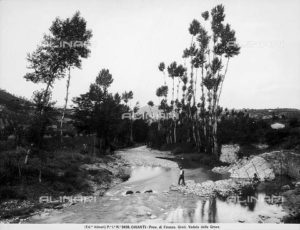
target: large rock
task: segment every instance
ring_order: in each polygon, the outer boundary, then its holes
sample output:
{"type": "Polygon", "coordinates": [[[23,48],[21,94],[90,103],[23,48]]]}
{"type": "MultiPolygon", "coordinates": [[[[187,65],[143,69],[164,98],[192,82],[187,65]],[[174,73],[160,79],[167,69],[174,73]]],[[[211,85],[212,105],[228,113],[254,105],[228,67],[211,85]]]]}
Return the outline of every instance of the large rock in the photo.
{"type": "Polygon", "coordinates": [[[290,190],[290,186],[289,185],[285,185],[281,187],[281,190],[286,190],[284,191],[289,190],[290,190]]]}
{"type": "Polygon", "coordinates": [[[280,129],[285,128],[285,125],[281,123],[273,123],[272,125],[271,123],[271,128],[274,129],[280,129]]]}
{"type": "Polygon", "coordinates": [[[240,159],[236,162],[228,166],[215,167],[211,171],[218,173],[223,174],[230,173],[231,178],[253,178],[255,172],[261,180],[266,179],[271,180],[275,178],[275,175],[287,175],[293,178],[300,179],[300,154],[297,154],[291,151],[274,151],[272,152],[264,153],[257,156],[252,156],[249,158],[246,157],[242,159],[240,159]]]}
{"type": "Polygon", "coordinates": [[[238,158],[237,153],[238,153],[240,149],[239,145],[222,145],[221,150],[220,160],[221,162],[232,163],[236,162],[238,158]]]}
{"type": "Polygon", "coordinates": [[[271,180],[275,179],[275,174],[270,164],[263,158],[259,156],[256,156],[248,160],[241,165],[237,165],[237,167],[234,167],[229,170],[230,176],[233,178],[253,178],[255,173],[256,173],[260,180],[264,180],[266,179],[271,180]]]}
{"type": "Polygon", "coordinates": [[[265,159],[268,163],[269,162],[273,170],[276,175],[287,175],[293,178],[300,179],[300,154],[297,154],[291,151],[272,151],[274,152],[270,152],[262,154],[261,153],[261,157],[265,159]]]}

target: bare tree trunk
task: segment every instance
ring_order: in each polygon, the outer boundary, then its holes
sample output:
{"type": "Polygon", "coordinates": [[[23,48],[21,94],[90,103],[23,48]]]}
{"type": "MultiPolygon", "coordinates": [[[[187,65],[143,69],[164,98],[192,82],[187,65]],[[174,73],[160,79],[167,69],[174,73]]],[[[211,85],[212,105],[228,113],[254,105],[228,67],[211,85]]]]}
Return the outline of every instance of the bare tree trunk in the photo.
{"type": "Polygon", "coordinates": [[[213,110],[212,99],[212,93],[210,89],[208,92],[208,103],[209,101],[208,109],[209,107],[208,112],[209,110],[208,119],[208,129],[207,127],[208,135],[208,147],[210,154],[212,151],[213,140],[212,133],[212,125],[213,113],[212,108],[213,110]]]}
{"type": "MultiPolygon", "coordinates": [[[[41,146],[44,133],[44,127],[45,125],[44,120],[42,116],[43,116],[45,104],[49,93],[49,89],[53,81],[51,78],[47,83],[46,89],[44,92],[42,106],[40,112],[39,110],[40,116],[40,136],[38,142],[38,148],[40,157],[40,161],[42,162],[42,159],[40,151],[41,146]]],[[[40,165],[38,180],[40,184],[42,181],[42,164],[41,162],[40,165]]],[[[26,156],[24,164],[25,163],[27,164],[29,156],[29,152],[26,156]]]]}
{"type": "Polygon", "coordinates": [[[96,140],[95,140],[96,138],[96,134],[94,134],[93,137],[93,150],[92,157],[95,157],[95,148],[96,140]]]}
{"type": "Polygon", "coordinates": [[[130,141],[133,142],[133,122],[131,118],[130,123],[130,141]]]}
{"type": "MultiPolygon", "coordinates": [[[[205,106],[205,99],[206,101],[205,97],[204,84],[204,71],[203,66],[202,64],[201,71],[201,94],[202,92],[201,100],[202,104],[201,105],[201,113],[200,113],[201,115],[202,123],[201,127],[203,131],[203,137],[204,141],[205,142],[208,141],[207,140],[206,123],[205,106]]],[[[205,151],[207,151],[206,148],[206,144],[207,143],[205,143],[204,144],[205,148],[205,151]]]]}
{"type": "Polygon", "coordinates": [[[197,104],[196,103],[197,94],[196,96],[197,90],[197,84],[198,72],[196,67],[196,69],[195,76],[196,74],[195,79],[195,85],[193,99],[193,105],[197,104]]]}
{"type": "Polygon", "coordinates": [[[177,141],[176,130],[176,120],[174,120],[174,143],[178,142],[177,141]]]}
{"type": "Polygon", "coordinates": [[[212,134],[213,140],[213,153],[217,158],[218,156],[218,149],[217,134],[217,117],[215,114],[213,124],[213,130],[212,134]]]}
{"type": "Polygon", "coordinates": [[[225,70],[224,74],[221,81],[221,84],[219,92],[217,99],[217,105],[218,105],[222,90],[224,80],[228,69],[229,57],[228,57],[225,70]]]}
{"type": "Polygon", "coordinates": [[[39,171],[39,175],[38,180],[40,184],[42,181],[42,166],[40,165],[39,171]]]}
{"type": "Polygon", "coordinates": [[[21,171],[21,166],[19,160],[18,162],[18,170],[19,178],[23,177],[22,176],[21,171]]]}
{"type": "Polygon", "coordinates": [[[71,77],[70,72],[71,68],[69,66],[68,71],[68,76],[66,89],[66,93],[65,102],[63,110],[61,119],[60,124],[60,140],[62,144],[63,141],[63,123],[64,121],[65,113],[67,106],[69,94],[70,79],[71,77]]]}
{"type": "Polygon", "coordinates": [[[200,133],[199,128],[199,121],[197,121],[196,126],[196,130],[197,134],[196,132],[197,136],[198,140],[197,139],[198,147],[197,145],[198,149],[198,153],[199,151],[200,153],[201,147],[202,142],[200,133]]]}

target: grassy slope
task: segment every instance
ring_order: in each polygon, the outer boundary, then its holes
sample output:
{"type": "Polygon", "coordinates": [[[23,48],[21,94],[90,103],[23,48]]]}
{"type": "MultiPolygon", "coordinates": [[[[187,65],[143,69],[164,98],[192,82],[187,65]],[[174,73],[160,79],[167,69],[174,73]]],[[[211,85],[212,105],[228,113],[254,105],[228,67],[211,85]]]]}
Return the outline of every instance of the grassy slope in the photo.
{"type": "Polygon", "coordinates": [[[49,196],[56,198],[60,196],[83,195],[89,196],[95,194],[96,189],[100,195],[115,182],[124,180],[129,177],[124,169],[122,160],[113,155],[110,156],[96,157],[81,154],[78,147],[74,149],[68,149],[52,151],[47,153],[47,161],[43,164],[42,177],[42,183],[38,183],[38,177],[40,161],[38,155],[30,156],[28,165],[24,165],[25,153],[17,153],[13,151],[0,152],[0,156],[3,160],[0,165],[1,176],[0,179],[1,186],[0,191],[0,221],[9,218],[13,218],[17,216],[22,219],[27,217],[33,212],[45,208],[62,208],[62,203],[55,203],[41,204],[39,201],[40,196],[49,196]],[[95,170],[90,171],[82,169],[83,164],[88,165],[104,165],[104,168],[99,167],[95,170]],[[19,176],[18,162],[21,166],[22,177],[19,176]]]}

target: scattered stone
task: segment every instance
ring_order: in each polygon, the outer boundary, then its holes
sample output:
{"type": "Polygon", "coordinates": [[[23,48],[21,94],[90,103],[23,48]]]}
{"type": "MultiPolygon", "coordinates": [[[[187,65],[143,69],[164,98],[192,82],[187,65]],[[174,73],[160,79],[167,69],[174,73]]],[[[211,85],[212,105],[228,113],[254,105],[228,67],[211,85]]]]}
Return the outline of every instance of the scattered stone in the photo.
{"type": "Polygon", "coordinates": [[[150,219],[154,219],[158,217],[154,215],[152,215],[151,214],[150,219]]]}
{"type": "Polygon", "coordinates": [[[153,190],[147,190],[143,193],[153,193],[153,190]]]}
{"type": "Polygon", "coordinates": [[[136,193],[140,193],[140,191],[136,191],[136,193]]]}
{"type": "Polygon", "coordinates": [[[266,144],[255,144],[252,146],[256,147],[256,148],[261,150],[266,149],[270,146],[266,144]]]}
{"type": "Polygon", "coordinates": [[[144,206],[138,206],[136,212],[137,210],[137,217],[147,216],[151,216],[151,212],[149,211],[151,211],[148,207],[144,206]]]}
{"type": "Polygon", "coordinates": [[[259,215],[259,218],[264,221],[267,219],[271,218],[270,217],[262,215],[259,215]]]}
{"type": "Polygon", "coordinates": [[[125,195],[126,193],[126,195],[130,195],[134,193],[133,191],[126,191],[125,195]]]}
{"type": "Polygon", "coordinates": [[[214,196],[217,194],[223,197],[227,197],[232,194],[234,194],[241,190],[242,188],[247,186],[251,186],[251,182],[244,180],[240,180],[229,179],[225,180],[221,180],[214,182],[209,180],[202,183],[196,183],[192,180],[187,180],[186,182],[186,186],[179,186],[171,185],[170,190],[176,191],[176,190],[181,192],[184,194],[193,194],[197,195],[201,197],[209,197],[214,196]]]}
{"type": "MultiPolygon", "coordinates": [[[[58,209],[58,210],[63,208],[63,205],[58,205],[54,207],[54,209],[58,209]]],[[[73,204],[72,202],[71,206],[73,204]]]]}
{"type": "Polygon", "coordinates": [[[285,185],[281,187],[281,190],[286,191],[286,190],[290,190],[290,186],[289,185],[285,185]]]}

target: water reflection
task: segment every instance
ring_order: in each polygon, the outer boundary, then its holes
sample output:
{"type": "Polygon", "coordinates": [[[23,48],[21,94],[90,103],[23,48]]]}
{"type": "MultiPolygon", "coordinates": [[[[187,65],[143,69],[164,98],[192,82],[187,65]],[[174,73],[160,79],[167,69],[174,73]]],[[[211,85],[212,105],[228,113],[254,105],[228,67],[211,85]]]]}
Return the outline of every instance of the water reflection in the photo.
{"type": "MultiPolygon", "coordinates": [[[[138,206],[140,202],[145,202],[146,206],[155,209],[167,209],[168,211],[161,214],[161,218],[168,223],[235,223],[240,222],[257,223],[260,219],[257,218],[260,216],[267,217],[264,222],[268,221],[271,223],[279,222],[280,218],[285,215],[280,204],[281,203],[274,203],[271,197],[274,192],[279,190],[268,190],[267,195],[265,188],[261,190],[254,188],[246,188],[239,194],[228,198],[224,200],[214,197],[206,199],[195,196],[172,193],[166,195],[165,191],[168,191],[171,184],[178,179],[178,172],[175,170],[169,170],[159,167],[138,166],[133,168],[131,177],[128,181],[120,185],[118,189],[124,191],[129,190],[138,191],[153,190],[156,195],[154,199],[149,196],[133,196],[132,199],[126,199],[126,202],[132,200],[131,206],[138,206]]],[[[199,169],[188,169],[186,174],[188,179],[198,174],[198,181],[199,180],[214,179],[203,170],[199,175],[199,169]]]]}
{"type": "Polygon", "coordinates": [[[208,222],[211,223],[216,223],[217,206],[216,202],[216,199],[217,198],[213,197],[209,199],[208,218],[208,222]]]}
{"type": "Polygon", "coordinates": [[[241,206],[246,207],[248,207],[248,210],[253,211],[254,211],[256,204],[256,203],[258,200],[258,195],[257,190],[251,187],[247,187],[245,188],[244,188],[239,198],[239,202],[241,206]]]}
{"type": "Polygon", "coordinates": [[[199,200],[195,201],[191,200],[190,203],[184,206],[180,205],[174,210],[169,213],[165,220],[171,223],[229,223],[246,222],[253,223],[258,222],[260,216],[265,216],[266,220],[265,221],[270,223],[279,222],[280,218],[285,215],[280,205],[268,202],[269,201],[268,196],[264,193],[260,193],[253,189],[249,189],[244,193],[228,199],[224,200],[214,197],[212,197],[206,200],[199,200]]]}
{"type": "Polygon", "coordinates": [[[167,222],[172,223],[182,223],[186,222],[193,223],[214,223],[218,222],[217,219],[217,198],[213,197],[207,200],[198,200],[196,203],[194,208],[184,208],[181,206],[179,206],[174,210],[170,212],[166,219],[167,222]]]}
{"type": "Polygon", "coordinates": [[[130,178],[129,178],[128,182],[132,182],[136,181],[150,179],[148,178],[154,177],[167,170],[161,167],[149,167],[141,166],[139,167],[133,167],[130,178]]]}

